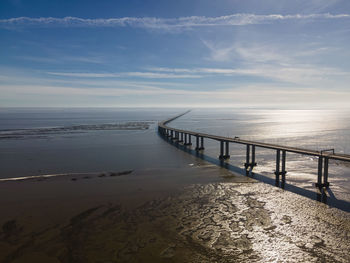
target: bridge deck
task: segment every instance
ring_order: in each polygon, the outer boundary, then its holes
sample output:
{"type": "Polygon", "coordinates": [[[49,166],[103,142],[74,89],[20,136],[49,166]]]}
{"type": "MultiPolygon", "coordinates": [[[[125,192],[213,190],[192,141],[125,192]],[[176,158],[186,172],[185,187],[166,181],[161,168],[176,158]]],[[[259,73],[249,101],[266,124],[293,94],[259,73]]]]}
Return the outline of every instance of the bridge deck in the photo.
{"type": "Polygon", "coordinates": [[[219,141],[224,141],[241,144],[248,145],[252,145],[258,147],[289,152],[306,155],[321,157],[327,157],[331,159],[343,161],[350,162],[350,155],[344,154],[333,153],[323,152],[313,150],[294,147],[285,146],[274,144],[259,142],[246,140],[238,138],[233,138],[227,137],[208,134],[197,132],[192,131],[173,128],[166,125],[168,123],[184,115],[190,111],[184,113],[167,120],[159,123],[158,126],[165,129],[176,131],[176,132],[189,134],[193,136],[197,136],[219,141]]]}

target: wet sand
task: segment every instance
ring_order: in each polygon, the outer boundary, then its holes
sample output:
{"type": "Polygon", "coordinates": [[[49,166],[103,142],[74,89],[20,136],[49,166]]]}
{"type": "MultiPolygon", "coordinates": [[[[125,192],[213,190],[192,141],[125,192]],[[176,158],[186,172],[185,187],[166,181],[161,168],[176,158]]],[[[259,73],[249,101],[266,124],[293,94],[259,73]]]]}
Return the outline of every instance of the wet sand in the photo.
{"type": "Polygon", "coordinates": [[[184,168],[164,170],[159,169],[127,171],[123,172],[72,175],[19,181],[0,182],[1,229],[0,234],[0,262],[258,262],[350,262],[350,214],[324,204],[254,180],[202,162],[184,168]]]}

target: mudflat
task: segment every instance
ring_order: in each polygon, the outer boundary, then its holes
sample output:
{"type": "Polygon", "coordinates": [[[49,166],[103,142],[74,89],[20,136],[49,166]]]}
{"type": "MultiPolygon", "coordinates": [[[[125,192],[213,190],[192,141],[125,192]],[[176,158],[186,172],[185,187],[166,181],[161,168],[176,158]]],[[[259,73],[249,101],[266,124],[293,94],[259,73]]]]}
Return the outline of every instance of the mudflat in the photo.
{"type": "Polygon", "coordinates": [[[324,204],[254,180],[211,165],[195,165],[190,167],[175,169],[156,169],[68,175],[33,178],[25,180],[0,182],[0,204],[2,208],[0,219],[0,262],[259,262],[349,262],[350,234],[350,214],[324,204]]]}

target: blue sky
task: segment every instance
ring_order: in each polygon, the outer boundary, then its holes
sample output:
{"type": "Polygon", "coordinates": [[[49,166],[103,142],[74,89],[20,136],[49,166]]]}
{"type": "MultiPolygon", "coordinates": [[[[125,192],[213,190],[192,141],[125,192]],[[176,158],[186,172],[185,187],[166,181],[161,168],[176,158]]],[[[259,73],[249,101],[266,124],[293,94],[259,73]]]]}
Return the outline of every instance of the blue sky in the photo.
{"type": "Polygon", "coordinates": [[[99,1],[33,0],[0,0],[0,106],[105,107],[164,107],[225,107],[256,106],[300,108],[311,107],[347,107],[350,103],[350,0],[270,0],[172,1],[168,0],[150,1],[121,1],[103,0],[99,1]]]}

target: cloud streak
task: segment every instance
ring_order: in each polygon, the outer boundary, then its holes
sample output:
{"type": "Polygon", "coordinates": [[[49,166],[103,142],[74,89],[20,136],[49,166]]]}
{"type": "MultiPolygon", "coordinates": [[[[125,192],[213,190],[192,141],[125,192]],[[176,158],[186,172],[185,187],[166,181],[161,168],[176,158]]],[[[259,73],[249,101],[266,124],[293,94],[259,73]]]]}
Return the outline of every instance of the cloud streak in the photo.
{"type": "Polygon", "coordinates": [[[81,78],[112,78],[155,79],[195,79],[212,77],[217,76],[231,77],[238,76],[244,76],[259,77],[285,83],[304,85],[319,85],[335,78],[349,79],[349,72],[334,68],[308,65],[280,66],[282,65],[259,65],[259,66],[240,68],[171,68],[159,67],[149,68],[148,71],[142,72],[131,72],[109,73],[95,73],[91,72],[87,73],[61,72],[47,72],[47,74],[60,77],[81,78]]]}
{"type": "Polygon", "coordinates": [[[196,78],[200,78],[201,76],[189,74],[176,74],[170,73],[148,72],[132,72],[110,73],[84,73],[64,72],[47,72],[48,74],[58,76],[67,77],[88,78],[113,78],[134,77],[139,78],[160,79],[173,79],[196,78]]]}
{"type": "MultiPolygon", "coordinates": [[[[1,95],[0,102],[4,105],[11,105],[11,101],[26,101],[26,106],[34,106],[41,102],[43,106],[62,106],[74,102],[74,105],[86,106],[96,105],[111,106],[115,105],[134,106],[139,106],[141,102],[152,106],[157,101],[172,102],[167,106],[181,105],[186,106],[202,105],[206,106],[211,105],[230,106],[244,105],[248,102],[252,105],[281,105],[288,106],[302,105],[307,106],[314,105],[347,107],[350,96],[347,86],[337,85],[331,88],[324,89],[318,87],[294,85],[284,86],[277,83],[251,83],[244,85],[230,82],[215,88],[206,89],[213,83],[192,84],[188,83],[137,81],[105,79],[100,77],[94,78],[90,75],[73,78],[55,79],[39,77],[36,79],[24,77],[15,73],[16,81],[6,81],[0,84],[1,95]],[[70,103],[66,102],[69,97],[70,103]]],[[[190,73],[202,75],[220,74],[235,74],[235,69],[213,68],[153,68],[155,72],[175,74],[190,73]]],[[[284,73],[290,78],[300,78],[305,82],[305,70],[290,70],[284,73]]],[[[315,69],[307,73],[312,75],[311,79],[320,79],[324,84],[323,73],[315,69]]],[[[266,73],[263,69],[255,69],[263,72],[245,72],[248,74],[279,75],[284,72],[270,71],[266,73]]],[[[346,74],[341,72],[334,72],[331,74],[346,74]]],[[[0,79],[7,76],[1,75],[0,79]]],[[[327,69],[330,73],[332,69],[327,69]]]]}
{"type": "Polygon", "coordinates": [[[76,17],[65,17],[61,18],[49,17],[31,18],[33,17],[20,17],[4,19],[0,19],[0,27],[4,28],[29,27],[129,27],[153,29],[161,29],[165,30],[176,29],[182,29],[198,27],[229,26],[240,26],[270,23],[278,21],[293,20],[307,20],[309,21],[327,19],[350,19],[350,14],[334,14],[326,13],[301,15],[303,14],[284,15],[278,14],[262,15],[238,13],[225,16],[214,17],[196,16],[172,18],[142,17],[103,18],[92,19],[88,19],[76,17]]]}
{"type": "MultiPolygon", "coordinates": [[[[131,89],[127,88],[87,88],[44,85],[45,86],[36,85],[0,85],[0,89],[4,95],[4,99],[14,99],[18,98],[18,94],[25,96],[27,98],[42,96],[57,103],[56,99],[59,97],[67,97],[75,99],[85,98],[87,101],[91,100],[96,102],[96,98],[103,97],[120,98],[122,101],[125,96],[132,96],[135,100],[137,97],[148,98],[161,98],[173,101],[187,107],[202,103],[204,107],[217,105],[224,106],[229,106],[246,105],[247,101],[255,105],[275,105],[294,106],[297,104],[310,106],[310,104],[315,106],[319,105],[342,106],[348,106],[348,101],[350,97],[348,91],[336,90],[302,89],[282,89],[278,87],[264,86],[250,86],[243,88],[234,88],[222,90],[210,91],[197,91],[181,89],[167,89],[156,87],[147,87],[131,89]],[[220,104],[216,103],[220,99],[220,104]]],[[[131,102],[126,105],[138,105],[131,102]]]]}
{"type": "Polygon", "coordinates": [[[255,67],[243,68],[237,68],[233,69],[227,68],[161,68],[151,68],[151,69],[159,72],[170,73],[177,73],[198,74],[203,77],[208,76],[218,75],[225,76],[246,75],[266,78],[291,83],[297,84],[308,83],[312,81],[323,81],[327,78],[331,76],[336,77],[349,77],[349,72],[340,70],[335,68],[327,67],[314,67],[311,65],[295,66],[265,65],[260,65],[255,67]]]}

